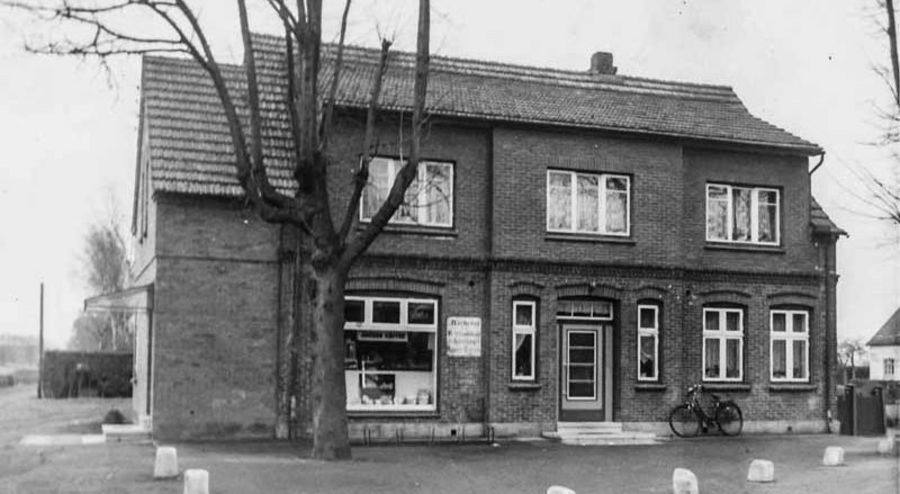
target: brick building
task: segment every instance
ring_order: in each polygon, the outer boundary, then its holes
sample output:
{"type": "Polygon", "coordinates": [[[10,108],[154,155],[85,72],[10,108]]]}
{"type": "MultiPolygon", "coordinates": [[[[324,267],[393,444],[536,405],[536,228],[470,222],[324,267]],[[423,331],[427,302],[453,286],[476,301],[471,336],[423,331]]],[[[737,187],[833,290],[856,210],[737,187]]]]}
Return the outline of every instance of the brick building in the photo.
{"type": "MultiPolygon", "coordinates": [[[[597,54],[586,72],[565,71],[438,57],[433,58],[428,105],[431,116],[417,184],[387,230],[353,270],[347,283],[346,366],[347,399],[353,438],[368,433],[395,436],[461,434],[536,435],[568,422],[614,422],[633,430],[663,431],[668,411],[689,385],[698,382],[736,398],[744,410],[745,430],[824,430],[834,398],[836,241],[841,233],[810,196],[810,158],[824,153],[818,146],[752,116],[729,87],[669,82],[616,75],[609,54],[597,54]]],[[[203,71],[188,60],[144,58],[134,218],[135,266],[138,283],[148,287],[141,301],[152,315],[138,329],[136,406],[159,438],[273,436],[280,339],[289,331],[292,241],[288,231],[259,221],[247,208],[233,172],[230,141],[218,101],[203,71]]],[[[375,71],[376,51],[350,48],[341,88],[331,192],[336,204],[345,204],[351,170],[359,158],[365,106],[375,71]]],[[[397,144],[411,107],[411,54],[394,54],[385,81],[379,150],[359,213],[363,222],[382,198],[404,153],[397,144]]],[[[290,138],[285,132],[280,48],[274,38],[255,37],[262,76],[268,163],[275,186],[290,193],[290,138]]],[[[301,361],[295,419],[300,434],[310,426],[303,390],[307,371],[301,361]]],[[[241,67],[226,69],[234,91],[241,91],[241,67]]]]}

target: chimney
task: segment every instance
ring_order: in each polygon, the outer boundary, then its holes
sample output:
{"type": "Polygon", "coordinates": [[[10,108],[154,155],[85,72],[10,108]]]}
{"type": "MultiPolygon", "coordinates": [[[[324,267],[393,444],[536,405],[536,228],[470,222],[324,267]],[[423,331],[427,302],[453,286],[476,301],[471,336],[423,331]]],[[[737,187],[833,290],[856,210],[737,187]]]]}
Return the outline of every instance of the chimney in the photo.
{"type": "Polygon", "coordinates": [[[613,54],[608,52],[604,52],[595,52],[591,57],[591,63],[589,72],[593,74],[598,74],[615,75],[618,69],[613,64],[613,54]]]}

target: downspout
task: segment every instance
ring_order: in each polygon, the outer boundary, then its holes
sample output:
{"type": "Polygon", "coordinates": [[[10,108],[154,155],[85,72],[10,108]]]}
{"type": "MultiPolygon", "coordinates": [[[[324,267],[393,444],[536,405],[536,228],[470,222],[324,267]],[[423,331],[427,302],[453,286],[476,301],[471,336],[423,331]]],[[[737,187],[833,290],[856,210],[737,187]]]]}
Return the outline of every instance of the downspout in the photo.
{"type": "Polygon", "coordinates": [[[276,352],[274,369],[276,410],[275,439],[289,439],[289,429],[283,401],[284,391],[284,384],[281,379],[282,363],[284,358],[282,346],[284,330],[283,306],[282,302],[283,294],[283,266],[284,244],[284,225],[280,225],[279,230],[279,239],[276,253],[277,273],[276,314],[276,352]]]}
{"type": "Polygon", "coordinates": [[[482,374],[483,388],[482,433],[487,440],[493,442],[494,438],[493,429],[491,425],[491,381],[491,344],[493,337],[491,330],[493,319],[493,290],[494,230],[493,226],[494,218],[494,149],[495,143],[493,126],[488,131],[489,135],[488,154],[488,170],[486,187],[488,191],[486,202],[486,242],[485,246],[486,258],[484,265],[483,298],[485,306],[485,322],[482,326],[482,374]]]}
{"type": "Polygon", "coordinates": [[[832,234],[826,237],[824,248],[825,266],[825,297],[826,319],[824,369],[824,380],[825,388],[824,393],[825,429],[827,433],[831,433],[832,406],[832,374],[834,370],[834,363],[832,357],[836,347],[836,317],[835,294],[837,277],[836,270],[836,247],[837,235],[832,234]]]}

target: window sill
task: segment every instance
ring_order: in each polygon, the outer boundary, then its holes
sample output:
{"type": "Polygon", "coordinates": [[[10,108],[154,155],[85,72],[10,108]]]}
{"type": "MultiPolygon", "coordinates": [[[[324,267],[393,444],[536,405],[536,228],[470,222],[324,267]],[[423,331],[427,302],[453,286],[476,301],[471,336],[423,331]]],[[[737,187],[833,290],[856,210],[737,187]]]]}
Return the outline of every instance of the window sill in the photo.
{"type": "Polygon", "coordinates": [[[413,411],[391,410],[380,411],[360,410],[347,410],[348,419],[393,418],[401,417],[418,418],[439,418],[440,414],[437,410],[421,411],[413,411]]]}
{"type": "Polygon", "coordinates": [[[508,385],[508,389],[511,391],[537,391],[542,389],[542,384],[535,382],[510,382],[508,385]]]}
{"type": "MultiPolygon", "coordinates": [[[[383,233],[404,234],[439,237],[452,238],[458,237],[459,233],[455,228],[441,227],[436,227],[409,225],[389,225],[384,226],[383,233]]],[[[358,228],[360,231],[365,229],[368,224],[363,222],[358,228]]]]}
{"type": "Polygon", "coordinates": [[[610,243],[628,245],[636,245],[636,242],[629,236],[599,235],[572,233],[545,232],[545,241],[581,242],[610,243]]]}
{"type": "Polygon", "coordinates": [[[815,384],[807,383],[775,382],[770,382],[769,387],[769,391],[776,392],[807,392],[816,391],[819,387],[815,384]]]}
{"type": "Polygon", "coordinates": [[[704,247],[707,250],[734,251],[759,253],[778,254],[786,254],[786,249],[779,245],[765,245],[734,243],[717,243],[707,241],[704,247]]]}
{"type": "Polygon", "coordinates": [[[648,382],[638,382],[634,384],[634,391],[660,392],[666,391],[667,385],[662,383],[648,382]]]}
{"type": "Polygon", "coordinates": [[[752,387],[750,383],[736,382],[703,382],[702,385],[704,390],[713,391],[750,391],[752,387]]]}

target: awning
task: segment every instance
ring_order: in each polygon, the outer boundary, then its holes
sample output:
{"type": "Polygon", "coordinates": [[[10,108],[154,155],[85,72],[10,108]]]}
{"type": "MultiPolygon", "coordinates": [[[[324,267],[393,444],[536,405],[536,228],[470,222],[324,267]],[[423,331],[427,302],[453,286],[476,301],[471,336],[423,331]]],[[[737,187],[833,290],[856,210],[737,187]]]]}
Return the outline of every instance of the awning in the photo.
{"type": "Polygon", "coordinates": [[[85,299],[84,306],[84,311],[123,312],[151,312],[153,304],[153,284],[129,288],[124,290],[96,296],[85,299]]]}

